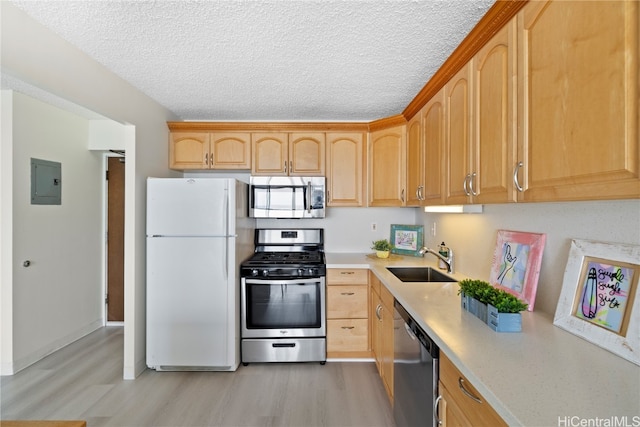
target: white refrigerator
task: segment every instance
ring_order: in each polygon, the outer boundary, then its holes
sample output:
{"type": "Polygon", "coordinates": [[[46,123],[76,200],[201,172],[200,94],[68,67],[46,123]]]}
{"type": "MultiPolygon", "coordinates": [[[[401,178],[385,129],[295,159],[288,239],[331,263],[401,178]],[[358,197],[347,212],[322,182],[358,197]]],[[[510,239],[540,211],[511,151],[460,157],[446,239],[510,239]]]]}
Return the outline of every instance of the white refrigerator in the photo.
{"type": "Polygon", "coordinates": [[[147,323],[146,355],[147,367],[158,370],[206,370],[235,371],[240,363],[239,344],[240,337],[239,302],[239,264],[253,253],[255,220],[248,218],[248,185],[234,179],[184,178],[147,178],[147,212],[146,317],[147,323]]]}

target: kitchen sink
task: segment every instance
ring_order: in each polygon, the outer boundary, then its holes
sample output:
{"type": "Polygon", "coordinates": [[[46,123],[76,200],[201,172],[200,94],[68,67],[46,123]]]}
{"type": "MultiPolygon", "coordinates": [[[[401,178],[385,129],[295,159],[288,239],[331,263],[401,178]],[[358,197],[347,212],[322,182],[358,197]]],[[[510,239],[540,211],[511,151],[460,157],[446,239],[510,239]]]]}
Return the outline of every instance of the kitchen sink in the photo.
{"type": "Polygon", "coordinates": [[[397,278],[403,282],[456,282],[457,280],[431,267],[387,267],[387,270],[394,274],[397,278]]]}

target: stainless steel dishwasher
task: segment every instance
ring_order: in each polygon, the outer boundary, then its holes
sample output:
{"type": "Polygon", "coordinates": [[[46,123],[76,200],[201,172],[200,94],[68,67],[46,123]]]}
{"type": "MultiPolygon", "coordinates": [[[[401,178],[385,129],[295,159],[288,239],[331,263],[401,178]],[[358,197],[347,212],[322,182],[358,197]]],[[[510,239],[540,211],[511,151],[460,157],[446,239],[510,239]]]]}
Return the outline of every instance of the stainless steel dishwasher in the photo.
{"type": "Polygon", "coordinates": [[[396,427],[436,426],[437,422],[434,415],[434,405],[437,394],[437,387],[439,372],[439,350],[437,346],[397,300],[395,301],[394,330],[394,405],[393,410],[396,427]]]}

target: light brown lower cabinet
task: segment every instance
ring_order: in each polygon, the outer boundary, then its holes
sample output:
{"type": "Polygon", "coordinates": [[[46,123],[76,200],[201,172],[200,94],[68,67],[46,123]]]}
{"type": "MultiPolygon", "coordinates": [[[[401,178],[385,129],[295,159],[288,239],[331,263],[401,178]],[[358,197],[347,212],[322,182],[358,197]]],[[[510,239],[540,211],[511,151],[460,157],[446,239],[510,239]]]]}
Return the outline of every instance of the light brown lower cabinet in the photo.
{"type": "Polygon", "coordinates": [[[374,274],[370,272],[370,306],[371,314],[370,318],[371,324],[371,351],[375,359],[378,370],[391,403],[393,403],[393,368],[394,346],[394,310],[393,306],[394,300],[393,296],[374,274]]]}
{"type": "Polygon", "coordinates": [[[369,290],[367,269],[327,269],[327,296],[326,300],[327,326],[327,356],[331,358],[354,358],[371,357],[369,341],[369,305],[368,296],[369,290]]]}
{"type": "Polygon", "coordinates": [[[459,426],[503,426],[507,425],[491,406],[466,378],[444,354],[440,352],[440,374],[439,389],[438,416],[442,426],[448,427],[459,426]]]}

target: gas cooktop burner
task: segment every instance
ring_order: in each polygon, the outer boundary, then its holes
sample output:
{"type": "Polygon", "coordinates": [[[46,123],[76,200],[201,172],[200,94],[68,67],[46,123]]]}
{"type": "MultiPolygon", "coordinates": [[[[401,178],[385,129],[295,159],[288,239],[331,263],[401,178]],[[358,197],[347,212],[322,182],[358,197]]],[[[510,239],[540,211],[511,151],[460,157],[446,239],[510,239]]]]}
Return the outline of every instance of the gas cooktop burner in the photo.
{"type": "Polygon", "coordinates": [[[256,246],[254,254],[241,265],[241,277],[280,278],[303,278],[324,276],[326,272],[323,239],[323,230],[319,229],[257,229],[255,241],[256,246]]]}
{"type": "Polygon", "coordinates": [[[297,263],[295,264],[304,263],[308,264],[311,263],[319,263],[323,262],[322,252],[258,252],[247,262],[254,263],[271,263],[286,264],[297,263]]]}

